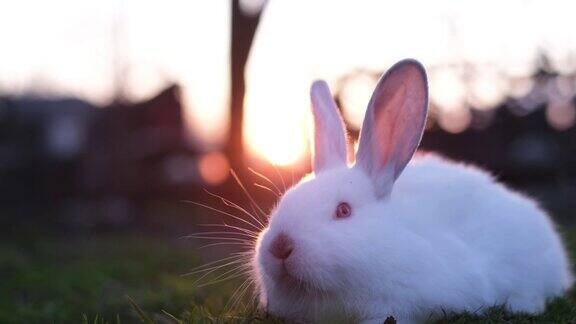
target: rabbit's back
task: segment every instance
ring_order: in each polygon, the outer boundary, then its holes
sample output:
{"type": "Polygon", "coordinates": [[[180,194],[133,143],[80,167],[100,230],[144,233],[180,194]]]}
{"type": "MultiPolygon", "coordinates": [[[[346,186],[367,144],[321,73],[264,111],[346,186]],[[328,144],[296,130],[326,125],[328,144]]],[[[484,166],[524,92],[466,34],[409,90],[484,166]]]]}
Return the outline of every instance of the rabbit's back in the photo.
{"type": "Polygon", "coordinates": [[[534,201],[499,184],[487,173],[476,168],[447,161],[431,154],[412,161],[397,182],[393,192],[391,202],[398,209],[399,219],[410,229],[425,239],[449,262],[462,262],[470,260],[489,283],[495,299],[494,304],[508,303],[513,310],[537,312],[543,309],[545,299],[562,294],[571,284],[572,280],[568,261],[560,239],[546,213],[541,210],[534,201]]]}

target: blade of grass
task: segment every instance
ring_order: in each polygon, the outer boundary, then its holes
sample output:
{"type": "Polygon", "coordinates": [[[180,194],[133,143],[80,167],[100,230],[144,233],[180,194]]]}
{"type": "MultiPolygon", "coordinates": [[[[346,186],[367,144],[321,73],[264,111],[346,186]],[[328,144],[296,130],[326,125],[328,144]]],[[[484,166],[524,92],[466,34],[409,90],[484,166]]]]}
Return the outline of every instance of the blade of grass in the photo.
{"type": "Polygon", "coordinates": [[[183,324],[184,322],[181,320],[175,317],[175,316],[164,310],[161,310],[163,314],[167,316],[170,319],[179,324],[183,324]]]}
{"type": "Polygon", "coordinates": [[[148,316],[136,303],[129,295],[125,295],[125,296],[135,312],[137,313],[140,318],[141,321],[146,324],[154,324],[154,323],[148,316]]]}

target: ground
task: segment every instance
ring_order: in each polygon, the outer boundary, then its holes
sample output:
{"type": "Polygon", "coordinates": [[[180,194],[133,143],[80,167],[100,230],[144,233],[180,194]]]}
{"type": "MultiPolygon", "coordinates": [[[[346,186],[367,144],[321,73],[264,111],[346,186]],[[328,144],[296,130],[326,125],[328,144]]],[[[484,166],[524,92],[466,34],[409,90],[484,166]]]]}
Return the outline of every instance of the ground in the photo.
{"type": "MultiPolygon", "coordinates": [[[[193,244],[177,237],[155,236],[139,233],[122,233],[84,236],[49,234],[20,235],[0,238],[0,323],[123,323],[144,322],[167,323],[203,323],[207,322],[266,323],[278,321],[250,308],[240,312],[229,312],[224,314],[220,311],[227,302],[238,281],[194,289],[194,277],[182,276],[201,262],[198,252],[193,244]]],[[[441,323],[567,323],[576,321],[576,293],[570,293],[568,297],[551,302],[546,313],[538,317],[512,316],[495,307],[486,318],[468,315],[448,316],[441,323]]],[[[576,261],[576,229],[564,230],[566,242],[576,261]]]]}

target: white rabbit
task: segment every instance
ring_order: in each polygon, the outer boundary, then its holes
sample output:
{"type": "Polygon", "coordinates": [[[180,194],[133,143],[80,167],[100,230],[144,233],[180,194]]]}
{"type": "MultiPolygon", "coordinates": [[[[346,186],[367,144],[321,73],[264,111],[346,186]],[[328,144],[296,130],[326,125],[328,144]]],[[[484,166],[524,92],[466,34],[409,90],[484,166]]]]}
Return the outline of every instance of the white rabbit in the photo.
{"type": "Polygon", "coordinates": [[[271,215],[268,227],[259,235],[252,265],[256,278],[261,305],[270,313],[292,322],[325,322],[329,318],[351,322],[380,323],[391,315],[400,323],[417,323],[433,319],[445,312],[480,312],[493,306],[504,305],[509,311],[535,314],[543,311],[548,300],[564,293],[572,284],[570,264],[560,239],[547,215],[534,201],[508,189],[479,169],[428,155],[410,161],[420,141],[427,115],[428,95],[426,72],[421,64],[413,60],[404,60],[393,66],[379,81],[369,104],[361,132],[356,164],[347,166],[346,136],[341,117],[324,81],[312,84],[311,95],[315,127],[313,167],[314,173],[286,192],[271,215]]]}

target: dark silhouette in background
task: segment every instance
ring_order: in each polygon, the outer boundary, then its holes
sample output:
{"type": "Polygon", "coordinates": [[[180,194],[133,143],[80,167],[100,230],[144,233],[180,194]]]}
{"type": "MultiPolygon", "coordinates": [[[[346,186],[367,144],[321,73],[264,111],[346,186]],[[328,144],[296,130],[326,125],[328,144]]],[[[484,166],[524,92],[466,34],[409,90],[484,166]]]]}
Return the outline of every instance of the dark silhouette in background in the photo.
{"type": "MultiPolygon", "coordinates": [[[[138,202],[153,199],[171,199],[193,194],[197,187],[205,184],[196,169],[197,159],[199,151],[186,140],[178,86],[170,86],[155,97],[145,102],[130,104],[114,104],[108,107],[95,107],[78,99],[45,99],[6,97],[0,99],[0,110],[2,114],[0,121],[0,198],[2,209],[2,221],[8,221],[23,218],[35,218],[54,217],[45,213],[52,210],[57,214],[67,210],[72,214],[86,215],[86,210],[95,210],[94,217],[98,214],[106,215],[105,223],[124,224],[131,220],[132,209],[138,202]]],[[[67,220],[74,224],[74,216],[67,220]]],[[[45,222],[51,219],[38,219],[45,222]]]]}

